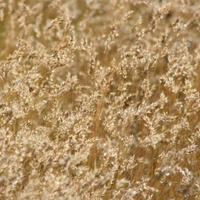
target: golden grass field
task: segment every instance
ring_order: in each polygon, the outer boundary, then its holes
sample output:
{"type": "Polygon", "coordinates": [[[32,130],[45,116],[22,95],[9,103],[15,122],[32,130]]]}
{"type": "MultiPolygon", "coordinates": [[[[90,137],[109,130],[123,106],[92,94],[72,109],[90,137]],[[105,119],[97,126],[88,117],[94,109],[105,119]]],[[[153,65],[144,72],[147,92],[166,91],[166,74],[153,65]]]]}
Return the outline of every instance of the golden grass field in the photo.
{"type": "Polygon", "coordinates": [[[200,0],[45,0],[41,1],[23,0],[1,0],[0,5],[0,149],[0,200],[200,200],[200,0]]]}

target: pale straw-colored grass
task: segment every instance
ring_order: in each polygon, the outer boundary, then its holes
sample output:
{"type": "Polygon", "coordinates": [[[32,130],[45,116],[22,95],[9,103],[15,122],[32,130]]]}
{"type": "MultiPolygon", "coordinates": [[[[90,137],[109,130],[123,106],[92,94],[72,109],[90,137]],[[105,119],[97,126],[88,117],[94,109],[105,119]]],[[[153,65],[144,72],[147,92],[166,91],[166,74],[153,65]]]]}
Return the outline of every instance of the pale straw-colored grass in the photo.
{"type": "Polygon", "coordinates": [[[148,1],[110,0],[95,1],[87,0],[49,0],[39,1],[9,0],[0,2],[0,144],[0,199],[4,200],[80,200],[119,200],[143,200],[187,200],[200,199],[200,52],[200,2],[193,0],[148,1]]]}

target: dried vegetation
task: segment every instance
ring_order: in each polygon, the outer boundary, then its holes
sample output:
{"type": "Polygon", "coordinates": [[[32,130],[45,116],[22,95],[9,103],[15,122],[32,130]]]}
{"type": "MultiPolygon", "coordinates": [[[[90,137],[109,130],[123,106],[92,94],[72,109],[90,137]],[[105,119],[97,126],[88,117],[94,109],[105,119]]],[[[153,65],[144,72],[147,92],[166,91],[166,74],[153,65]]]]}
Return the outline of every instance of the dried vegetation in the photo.
{"type": "Polygon", "coordinates": [[[200,44],[200,2],[195,0],[156,0],[152,1],[132,0],[104,0],[100,1],[84,0],[45,0],[41,1],[21,0],[0,1],[0,41],[1,45],[0,62],[0,199],[39,200],[77,200],[81,199],[124,200],[135,199],[158,200],[162,199],[175,200],[185,200],[200,199],[200,44]]]}

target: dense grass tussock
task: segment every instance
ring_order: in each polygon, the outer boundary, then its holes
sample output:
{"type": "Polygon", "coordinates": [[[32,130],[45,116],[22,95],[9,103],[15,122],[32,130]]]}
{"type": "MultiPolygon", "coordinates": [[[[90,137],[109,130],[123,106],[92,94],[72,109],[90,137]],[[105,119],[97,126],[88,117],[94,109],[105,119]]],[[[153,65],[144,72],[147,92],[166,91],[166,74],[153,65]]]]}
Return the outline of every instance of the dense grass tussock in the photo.
{"type": "Polygon", "coordinates": [[[0,150],[0,199],[29,200],[81,200],[86,199],[119,200],[151,200],[184,200],[200,199],[200,44],[200,2],[195,0],[172,0],[168,1],[160,0],[104,0],[100,1],[84,0],[45,0],[41,1],[21,0],[0,1],[0,150]]]}

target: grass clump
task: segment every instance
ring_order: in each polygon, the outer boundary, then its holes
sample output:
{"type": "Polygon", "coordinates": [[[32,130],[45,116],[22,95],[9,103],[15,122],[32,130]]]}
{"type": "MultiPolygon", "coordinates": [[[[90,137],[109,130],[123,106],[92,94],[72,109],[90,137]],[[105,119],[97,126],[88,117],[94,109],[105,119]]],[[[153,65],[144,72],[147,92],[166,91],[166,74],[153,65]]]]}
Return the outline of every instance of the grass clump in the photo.
{"type": "Polygon", "coordinates": [[[0,163],[0,199],[59,199],[98,199],[109,200],[146,199],[150,200],[169,199],[200,199],[200,81],[200,33],[199,29],[200,17],[199,13],[200,5],[197,1],[190,0],[186,1],[130,1],[104,0],[100,1],[80,0],[61,0],[29,1],[20,0],[0,2],[0,39],[1,43],[0,64],[0,143],[1,150],[0,163]]]}

